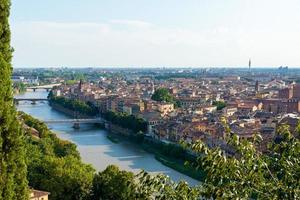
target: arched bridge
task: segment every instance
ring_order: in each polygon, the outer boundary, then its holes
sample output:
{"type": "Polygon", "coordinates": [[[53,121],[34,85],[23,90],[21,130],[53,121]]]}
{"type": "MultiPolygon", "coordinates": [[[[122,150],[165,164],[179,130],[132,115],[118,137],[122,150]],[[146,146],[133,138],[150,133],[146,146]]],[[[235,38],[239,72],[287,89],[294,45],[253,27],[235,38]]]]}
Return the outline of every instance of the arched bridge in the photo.
{"type": "Polygon", "coordinates": [[[101,118],[93,118],[89,119],[65,119],[49,120],[45,120],[42,122],[50,124],[53,123],[78,123],[85,124],[83,123],[88,124],[98,123],[102,123],[105,121],[101,118]]]}
{"type": "Polygon", "coordinates": [[[26,88],[27,92],[29,90],[35,91],[34,92],[38,89],[43,89],[47,91],[48,92],[54,87],[56,86],[60,86],[62,84],[58,83],[60,84],[52,84],[48,85],[34,86],[28,87],[26,88]]]}
{"type": "Polygon", "coordinates": [[[49,120],[45,120],[42,122],[49,124],[57,123],[61,124],[68,123],[73,123],[73,127],[77,129],[81,128],[80,127],[80,124],[101,124],[105,123],[104,119],[100,118],[91,118],[89,119],[61,119],[49,120]]]}
{"type": "Polygon", "coordinates": [[[34,104],[38,101],[48,101],[48,99],[46,98],[14,98],[14,103],[17,104],[21,101],[31,101],[32,103],[33,104],[34,104]]]}

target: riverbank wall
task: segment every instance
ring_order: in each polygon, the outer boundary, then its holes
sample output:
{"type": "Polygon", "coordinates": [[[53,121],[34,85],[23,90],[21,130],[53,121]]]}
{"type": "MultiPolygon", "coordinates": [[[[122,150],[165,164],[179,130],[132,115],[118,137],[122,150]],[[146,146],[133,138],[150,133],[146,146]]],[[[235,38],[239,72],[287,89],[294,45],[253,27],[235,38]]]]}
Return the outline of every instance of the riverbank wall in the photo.
{"type": "Polygon", "coordinates": [[[113,124],[109,122],[107,122],[107,124],[106,129],[110,132],[114,134],[120,134],[128,137],[129,136],[133,135],[135,133],[132,130],[120,127],[120,126],[113,124]]]}

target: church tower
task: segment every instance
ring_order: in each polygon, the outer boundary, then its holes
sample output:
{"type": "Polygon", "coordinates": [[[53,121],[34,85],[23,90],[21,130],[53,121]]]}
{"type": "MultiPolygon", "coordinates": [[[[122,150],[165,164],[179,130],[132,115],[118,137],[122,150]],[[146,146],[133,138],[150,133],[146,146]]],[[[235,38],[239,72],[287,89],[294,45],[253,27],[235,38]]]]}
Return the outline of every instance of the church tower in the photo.
{"type": "Polygon", "coordinates": [[[83,80],[81,78],[78,86],[79,91],[82,91],[83,80]]]}
{"type": "Polygon", "coordinates": [[[259,91],[259,83],[260,82],[256,81],[255,86],[255,92],[258,93],[259,91]]]}

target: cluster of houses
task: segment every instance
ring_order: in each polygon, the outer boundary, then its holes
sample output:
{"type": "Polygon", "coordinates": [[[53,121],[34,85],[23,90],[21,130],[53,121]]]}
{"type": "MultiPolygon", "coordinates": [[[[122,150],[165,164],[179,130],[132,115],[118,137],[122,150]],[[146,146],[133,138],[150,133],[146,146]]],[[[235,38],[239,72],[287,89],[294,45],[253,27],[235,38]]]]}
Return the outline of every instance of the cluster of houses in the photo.
{"type": "Polygon", "coordinates": [[[39,85],[39,78],[37,77],[32,77],[16,76],[12,76],[11,79],[13,83],[21,83],[33,85],[39,85]]]}
{"type": "Polygon", "coordinates": [[[130,115],[134,115],[144,119],[148,125],[147,135],[160,140],[170,142],[178,142],[182,140],[190,142],[200,139],[204,141],[210,146],[220,146],[224,145],[224,125],[221,118],[226,118],[227,124],[231,129],[231,131],[237,134],[242,138],[252,138],[255,133],[259,133],[263,136],[264,141],[260,148],[265,151],[267,142],[273,138],[277,127],[282,124],[287,124],[291,126],[291,131],[297,125],[300,109],[300,85],[293,83],[288,84],[282,80],[249,81],[237,76],[228,76],[226,77],[205,77],[200,79],[192,78],[176,78],[164,80],[159,80],[148,77],[138,77],[129,80],[120,77],[102,78],[97,82],[90,83],[81,81],[77,84],[71,85],[62,85],[53,89],[53,95],[93,103],[98,108],[100,113],[104,113],[109,111],[126,113],[130,115]],[[151,97],[157,88],[167,88],[172,96],[173,95],[180,106],[176,107],[173,103],[167,102],[160,102],[152,100],[151,97]],[[215,102],[224,102],[226,106],[223,108],[218,108],[215,102]]]}

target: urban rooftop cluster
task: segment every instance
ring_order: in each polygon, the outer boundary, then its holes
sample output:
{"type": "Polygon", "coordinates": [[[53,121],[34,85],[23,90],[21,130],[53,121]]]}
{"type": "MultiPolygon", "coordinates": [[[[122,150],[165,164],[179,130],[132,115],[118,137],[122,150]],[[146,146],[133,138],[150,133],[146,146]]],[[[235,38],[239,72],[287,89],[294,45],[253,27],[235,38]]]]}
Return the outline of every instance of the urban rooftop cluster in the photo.
{"type": "Polygon", "coordinates": [[[143,119],[147,124],[147,128],[144,132],[146,136],[168,143],[178,143],[182,141],[189,143],[201,140],[211,147],[219,146],[230,153],[231,151],[225,141],[224,128],[228,125],[232,132],[237,134],[241,138],[251,139],[257,134],[262,135],[263,141],[258,147],[261,151],[267,151],[267,145],[274,137],[277,127],[283,124],[289,125],[291,130],[295,130],[299,118],[300,106],[300,85],[290,80],[285,79],[282,75],[278,76],[248,73],[243,76],[236,75],[168,78],[159,79],[149,76],[140,76],[136,75],[101,77],[95,81],[81,81],[71,84],[67,84],[62,80],[63,84],[53,89],[52,94],[56,97],[63,97],[70,100],[77,100],[92,104],[98,115],[103,116],[106,112],[121,113],[143,119]],[[226,118],[226,126],[222,120],[226,118]]]}

